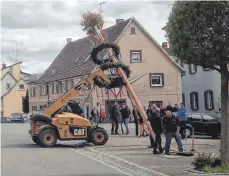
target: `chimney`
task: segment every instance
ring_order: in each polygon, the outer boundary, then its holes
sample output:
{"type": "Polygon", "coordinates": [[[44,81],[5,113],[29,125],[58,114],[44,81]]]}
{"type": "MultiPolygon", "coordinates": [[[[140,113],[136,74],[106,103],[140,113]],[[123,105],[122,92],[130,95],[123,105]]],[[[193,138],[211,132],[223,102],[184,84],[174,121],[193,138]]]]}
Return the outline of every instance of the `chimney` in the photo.
{"type": "Polygon", "coordinates": [[[2,63],[2,69],[6,68],[6,64],[4,63],[2,63]]]}
{"type": "Polygon", "coordinates": [[[124,19],[116,19],[116,24],[118,24],[124,21],[124,19]]]}
{"type": "Polygon", "coordinates": [[[72,38],[67,38],[67,43],[68,45],[71,41],[72,43],[72,38]]]}
{"type": "Polygon", "coordinates": [[[163,42],[162,44],[162,48],[167,52],[168,52],[168,43],[167,42],[163,42]]]}

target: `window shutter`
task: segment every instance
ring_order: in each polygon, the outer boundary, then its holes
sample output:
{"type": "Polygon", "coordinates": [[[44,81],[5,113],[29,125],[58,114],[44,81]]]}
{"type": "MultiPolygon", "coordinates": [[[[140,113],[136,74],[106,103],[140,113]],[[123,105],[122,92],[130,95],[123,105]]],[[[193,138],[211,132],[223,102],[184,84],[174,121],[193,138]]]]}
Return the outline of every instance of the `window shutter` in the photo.
{"type": "Polygon", "coordinates": [[[200,109],[199,108],[199,103],[198,96],[198,92],[195,92],[196,96],[197,105],[197,109],[196,110],[200,109]]]}
{"type": "Polygon", "coordinates": [[[55,85],[56,84],[52,83],[52,94],[56,93],[55,92],[54,89],[55,91],[55,85]]]}
{"type": "Polygon", "coordinates": [[[33,89],[34,93],[33,91],[34,94],[34,97],[36,97],[36,87],[34,87],[33,89]]]}
{"type": "Polygon", "coordinates": [[[215,101],[214,103],[214,95],[212,90],[211,89],[211,94],[212,104],[212,108],[213,110],[215,106],[214,105],[215,101]]]}
{"type": "Polygon", "coordinates": [[[42,96],[42,85],[40,85],[40,96],[42,96]]]}
{"type": "Polygon", "coordinates": [[[68,80],[65,80],[65,92],[69,91],[68,90],[68,80]]]}
{"type": "Polygon", "coordinates": [[[185,107],[185,95],[186,94],[182,93],[182,102],[185,107]]]}
{"type": "Polygon", "coordinates": [[[205,91],[204,94],[205,107],[206,110],[209,110],[207,102],[207,91],[205,91]]]}
{"type": "Polygon", "coordinates": [[[60,91],[59,92],[60,86],[58,81],[56,84],[56,93],[58,94],[60,91]]]}
{"type": "Polygon", "coordinates": [[[191,109],[194,110],[193,103],[193,98],[192,100],[193,93],[190,93],[190,101],[191,109]]]}

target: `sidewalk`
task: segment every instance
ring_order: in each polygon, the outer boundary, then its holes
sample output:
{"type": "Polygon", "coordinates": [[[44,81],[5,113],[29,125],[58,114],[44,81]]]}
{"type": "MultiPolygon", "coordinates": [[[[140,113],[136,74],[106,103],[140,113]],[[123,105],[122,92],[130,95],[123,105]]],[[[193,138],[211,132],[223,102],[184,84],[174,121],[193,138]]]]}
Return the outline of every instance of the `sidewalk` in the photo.
{"type": "MultiPolygon", "coordinates": [[[[193,160],[194,156],[190,157],[171,155],[168,156],[163,154],[159,155],[153,155],[153,149],[148,148],[149,142],[149,137],[145,137],[137,138],[134,134],[135,127],[134,124],[130,124],[130,135],[124,135],[119,132],[119,135],[109,135],[109,140],[105,146],[91,146],[101,152],[124,159],[130,162],[135,163],[144,167],[150,169],[172,176],[190,176],[194,174],[185,172],[184,170],[190,167],[193,160]]],[[[219,153],[219,148],[220,140],[214,140],[210,138],[206,139],[202,138],[197,138],[199,139],[195,139],[195,152],[219,153]]],[[[192,148],[192,138],[186,140],[182,140],[184,147],[184,151],[190,151],[192,148]]],[[[102,126],[110,133],[111,124],[103,124],[102,126]]],[[[174,139],[172,141],[171,148],[178,149],[174,139]]],[[[164,137],[162,137],[163,145],[165,141],[164,137]]]]}

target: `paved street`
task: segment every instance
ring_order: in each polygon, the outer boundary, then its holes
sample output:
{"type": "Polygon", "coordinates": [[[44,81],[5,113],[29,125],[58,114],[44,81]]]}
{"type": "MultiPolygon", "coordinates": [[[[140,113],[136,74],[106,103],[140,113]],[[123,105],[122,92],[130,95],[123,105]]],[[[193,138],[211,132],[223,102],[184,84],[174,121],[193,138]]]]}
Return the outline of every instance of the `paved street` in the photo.
{"type": "MultiPolygon", "coordinates": [[[[163,155],[158,155],[156,156],[152,154],[152,149],[148,149],[147,146],[149,142],[148,138],[137,138],[133,135],[128,136],[123,135],[113,136],[109,136],[109,142],[104,146],[96,147],[92,145],[87,145],[83,142],[70,141],[62,142],[55,148],[42,148],[34,144],[27,133],[28,133],[28,124],[2,124],[1,129],[2,127],[2,176],[9,176],[21,175],[26,176],[60,176],[93,175],[103,176],[104,175],[140,175],[151,176],[155,175],[162,176],[168,175],[172,176],[179,175],[192,175],[183,171],[184,169],[189,167],[193,157],[173,156],[166,157],[163,155]]],[[[196,144],[195,149],[201,152],[218,152],[219,144],[219,140],[205,139],[195,139],[196,144]]],[[[191,139],[184,141],[184,147],[187,151],[191,149],[191,139]]],[[[110,125],[102,125],[110,132],[110,125]]],[[[134,126],[130,125],[131,133],[133,134],[134,126]]],[[[176,148],[174,141],[172,147],[176,148]]]]}

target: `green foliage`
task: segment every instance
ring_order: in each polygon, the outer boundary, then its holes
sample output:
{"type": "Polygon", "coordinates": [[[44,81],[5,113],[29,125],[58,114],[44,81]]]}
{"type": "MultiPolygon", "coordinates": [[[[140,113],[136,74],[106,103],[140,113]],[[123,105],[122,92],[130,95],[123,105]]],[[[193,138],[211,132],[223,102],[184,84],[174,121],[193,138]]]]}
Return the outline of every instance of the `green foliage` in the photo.
{"type": "Polygon", "coordinates": [[[220,71],[217,66],[226,65],[226,63],[229,63],[229,1],[176,1],[173,6],[166,28],[166,35],[168,39],[170,46],[170,53],[174,56],[178,57],[183,63],[188,64],[193,64],[202,66],[208,68],[215,69],[220,71]]]}
{"type": "Polygon", "coordinates": [[[205,167],[211,166],[214,161],[211,157],[211,154],[201,153],[199,153],[197,157],[196,157],[192,163],[192,164],[196,170],[201,170],[205,167]]]}
{"type": "Polygon", "coordinates": [[[210,167],[208,166],[203,168],[204,173],[205,172],[212,173],[229,173],[229,165],[225,164],[224,165],[215,167],[210,167]]]}
{"type": "Polygon", "coordinates": [[[100,13],[92,12],[85,12],[87,13],[83,13],[82,16],[83,18],[80,24],[83,29],[83,31],[87,32],[88,35],[93,34],[95,33],[94,26],[97,26],[98,28],[103,26],[104,22],[103,17],[100,13]]]}
{"type": "Polygon", "coordinates": [[[29,93],[27,88],[26,93],[26,95],[24,96],[22,96],[22,104],[23,112],[25,113],[29,113],[29,93]]]}

